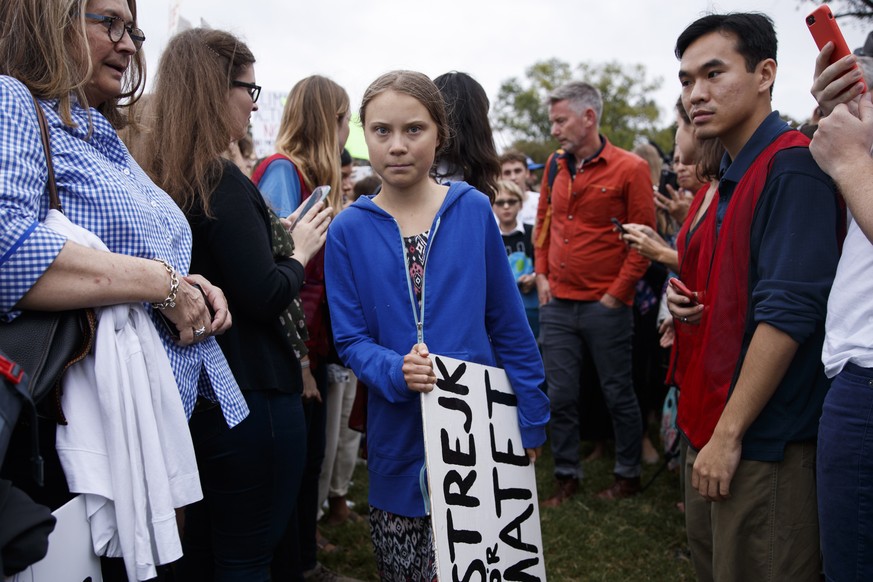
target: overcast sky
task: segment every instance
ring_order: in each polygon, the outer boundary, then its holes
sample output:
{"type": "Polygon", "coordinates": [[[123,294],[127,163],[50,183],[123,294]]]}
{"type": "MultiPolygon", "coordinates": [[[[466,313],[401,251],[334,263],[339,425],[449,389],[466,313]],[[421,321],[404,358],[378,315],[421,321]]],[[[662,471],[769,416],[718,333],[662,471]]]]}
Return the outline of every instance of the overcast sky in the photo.
{"type": "MultiPolygon", "coordinates": [[[[676,58],[672,55],[675,39],[688,23],[709,11],[763,10],[774,20],[779,38],[778,69],[773,106],[798,120],[807,118],[815,105],[809,91],[817,51],[803,19],[817,4],[792,0],[724,0],[716,3],[703,0],[605,0],[597,3],[590,0],[443,0],[439,2],[408,0],[339,0],[331,2],[316,0],[180,0],[180,15],[197,26],[202,18],[212,27],[228,30],[242,37],[256,55],[256,80],[267,90],[287,91],[302,77],[317,73],[328,76],[346,88],[356,111],[366,86],[384,71],[401,68],[418,70],[432,77],[451,70],[468,72],[482,84],[494,103],[501,82],[511,77],[524,75],[525,68],[537,61],[555,57],[571,63],[615,61],[645,65],[651,78],[662,78],[662,89],[655,94],[665,125],[672,120],[669,112],[679,93],[676,58]]],[[[160,53],[167,42],[171,0],[139,0],[139,24],[148,37],[145,47],[150,72],[155,71],[160,53]]],[[[861,46],[868,30],[852,22],[841,23],[850,48],[861,46]]]]}

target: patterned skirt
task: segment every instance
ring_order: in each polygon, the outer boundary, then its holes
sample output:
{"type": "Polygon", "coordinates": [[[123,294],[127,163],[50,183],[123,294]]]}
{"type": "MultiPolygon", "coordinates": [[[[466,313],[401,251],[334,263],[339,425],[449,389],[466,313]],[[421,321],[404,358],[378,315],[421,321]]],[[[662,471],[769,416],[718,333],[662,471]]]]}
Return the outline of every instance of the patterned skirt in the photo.
{"type": "Polygon", "coordinates": [[[369,521],[379,577],[384,582],[438,582],[430,517],[407,517],[370,507],[369,512],[369,521]]]}

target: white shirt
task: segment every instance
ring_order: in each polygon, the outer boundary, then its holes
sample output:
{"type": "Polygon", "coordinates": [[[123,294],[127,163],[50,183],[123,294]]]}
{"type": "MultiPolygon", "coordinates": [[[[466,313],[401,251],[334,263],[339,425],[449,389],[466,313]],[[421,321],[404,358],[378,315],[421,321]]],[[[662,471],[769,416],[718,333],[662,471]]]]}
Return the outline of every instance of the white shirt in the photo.
{"type": "Polygon", "coordinates": [[[873,368],[873,245],[850,215],[849,228],[828,303],[825,338],[822,358],[827,376],[833,378],[850,362],[864,368],[873,368]]]}
{"type": "Polygon", "coordinates": [[[539,192],[527,191],[526,198],[518,215],[518,220],[522,223],[534,226],[536,221],[537,209],[540,195],[539,192]]]}
{"type": "MultiPolygon", "coordinates": [[[[98,322],[92,353],[69,369],[63,379],[62,407],[69,424],[57,426],[56,448],[71,492],[84,494],[94,552],[98,556],[123,557],[129,580],[146,580],[157,576],[156,566],[180,559],[182,552],[175,517],[175,509],[203,499],[193,446],[181,398],[167,353],[150,317],[140,303],[105,307],[97,310],[98,322]]],[[[99,238],[69,221],[54,209],[44,221],[47,227],[85,246],[106,250],[99,238]]]]}

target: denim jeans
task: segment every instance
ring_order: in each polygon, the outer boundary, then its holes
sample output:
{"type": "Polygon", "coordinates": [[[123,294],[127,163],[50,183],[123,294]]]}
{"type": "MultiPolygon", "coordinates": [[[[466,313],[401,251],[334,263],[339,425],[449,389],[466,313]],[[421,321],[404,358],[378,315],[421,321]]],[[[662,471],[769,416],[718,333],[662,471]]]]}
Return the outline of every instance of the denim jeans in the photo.
{"type": "Polygon", "coordinates": [[[205,499],[186,508],[183,542],[184,555],[177,571],[181,580],[269,582],[270,566],[274,551],[287,525],[296,501],[305,459],[306,433],[300,394],[287,394],[271,390],[243,392],[250,410],[249,416],[234,428],[228,428],[219,407],[193,413],[190,424],[205,499]]]}
{"type": "Polygon", "coordinates": [[[615,309],[608,308],[596,301],[587,302],[555,299],[540,308],[541,342],[551,408],[550,429],[556,476],[580,478],[582,472],[579,463],[579,425],[578,406],[583,347],[587,345],[599,377],[605,402],[612,418],[616,447],[615,474],[625,478],[639,477],[642,431],[639,408],[632,381],[632,345],[633,323],[632,308],[624,305],[615,309]]]}
{"type": "Polygon", "coordinates": [[[819,513],[824,569],[827,580],[873,580],[873,369],[865,369],[852,364],[848,364],[836,377],[825,399],[819,430],[817,476],[819,513]]]}
{"type": "Polygon", "coordinates": [[[305,430],[305,446],[301,451],[306,455],[295,506],[279,543],[271,568],[273,580],[282,581],[290,581],[303,580],[303,573],[317,565],[317,521],[318,483],[325,450],[326,408],[328,404],[327,393],[327,365],[322,363],[311,370],[322,399],[321,403],[314,401],[305,402],[303,407],[305,430]]]}

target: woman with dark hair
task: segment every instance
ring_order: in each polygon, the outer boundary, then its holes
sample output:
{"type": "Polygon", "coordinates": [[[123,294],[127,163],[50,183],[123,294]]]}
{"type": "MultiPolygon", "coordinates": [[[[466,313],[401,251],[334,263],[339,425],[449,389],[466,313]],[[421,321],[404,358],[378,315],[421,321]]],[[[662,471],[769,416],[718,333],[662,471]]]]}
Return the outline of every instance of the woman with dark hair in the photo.
{"type": "Polygon", "coordinates": [[[150,106],[155,114],[140,158],[146,170],[172,197],[185,213],[193,231],[192,264],[221,284],[235,313],[234,326],[219,342],[252,413],[232,431],[221,421],[220,412],[207,404],[195,410],[190,425],[200,469],[204,500],[187,508],[183,544],[185,554],[177,571],[184,580],[269,581],[272,556],[292,514],[303,469],[305,433],[301,394],[303,382],[300,367],[283,321],[303,285],[305,264],[322,248],[331,211],[318,203],[292,228],[293,248],[280,253],[273,245],[270,215],[260,192],[236,165],[221,156],[230,143],[245,136],[260,90],[255,81],[254,56],[242,41],[227,32],[194,28],[172,38],[161,58],[150,106]]]}
{"type": "Polygon", "coordinates": [[[498,191],[497,182],[501,170],[488,117],[490,103],[482,86],[469,75],[461,72],[450,72],[433,79],[440,91],[446,104],[450,135],[448,143],[438,158],[436,164],[436,178],[441,183],[456,181],[465,181],[478,190],[484,193],[493,201],[498,191]]]}

